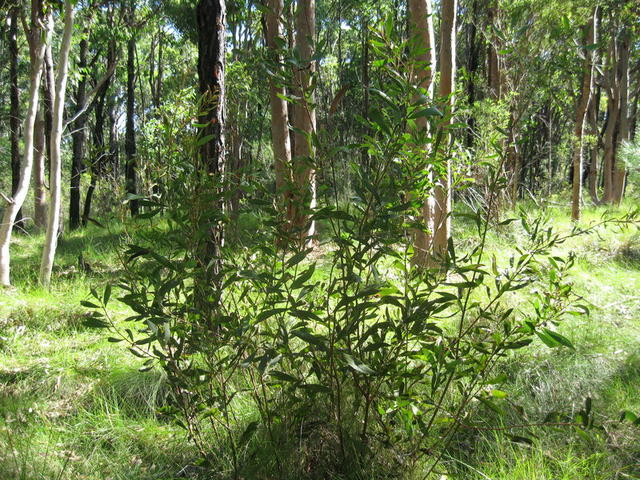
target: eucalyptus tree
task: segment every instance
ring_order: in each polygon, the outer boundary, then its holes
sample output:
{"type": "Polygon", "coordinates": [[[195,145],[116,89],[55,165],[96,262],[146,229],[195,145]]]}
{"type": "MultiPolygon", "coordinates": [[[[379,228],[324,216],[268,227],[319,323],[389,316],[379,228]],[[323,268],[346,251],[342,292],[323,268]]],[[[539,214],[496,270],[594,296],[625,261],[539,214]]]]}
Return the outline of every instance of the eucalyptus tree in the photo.
{"type": "MultiPolygon", "coordinates": [[[[443,107],[446,113],[446,119],[442,128],[449,128],[453,122],[454,97],[456,72],[456,40],[457,0],[442,0],[441,5],[440,57],[439,61],[440,69],[439,95],[443,102],[443,107]]],[[[444,168],[436,177],[434,216],[434,228],[433,251],[434,255],[442,257],[446,256],[449,240],[451,236],[452,193],[451,162],[446,157],[443,162],[444,168]]],[[[449,134],[449,141],[453,141],[453,136],[449,134]]]]}
{"type": "Polygon", "coordinates": [[[69,62],[69,55],[71,47],[74,23],[74,9],[71,0],[64,0],[64,26],[59,55],[59,60],[56,66],[56,79],[54,99],[52,132],[50,141],[51,147],[50,197],[47,227],[40,269],[39,279],[41,284],[46,287],[50,285],[52,271],[58,240],[60,222],[62,193],[61,177],[62,167],[62,136],[64,128],[64,121],[63,116],[66,96],[69,62]]]}
{"type": "Polygon", "coordinates": [[[500,25],[500,4],[499,0],[488,0],[486,9],[490,40],[487,46],[487,76],[489,93],[492,99],[499,100],[505,92],[503,90],[504,77],[503,76],[503,61],[499,53],[501,49],[501,40],[499,32],[501,32],[500,25]]]}
{"type": "MultiPolygon", "coordinates": [[[[107,150],[104,139],[105,115],[105,105],[108,97],[118,85],[117,68],[120,57],[119,49],[121,44],[128,32],[125,26],[125,6],[119,5],[115,2],[109,2],[93,13],[96,19],[90,31],[89,45],[95,53],[86,75],[88,81],[92,82],[92,90],[86,97],[85,103],[76,107],[76,117],[80,111],[88,123],[91,112],[94,116],[90,148],[86,148],[82,164],[82,170],[88,170],[90,180],[86,190],[82,207],[81,223],[84,227],[91,218],[92,213],[93,199],[100,179],[106,175],[108,161],[112,156],[107,150]],[[102,57],[106,60],[103,71],[95,60],[102,57]]],[[[113,109],[120,106],[112,103],[113,109]]],[[[114,121],[112,128],[117,129],[114,121]]],[[[114,164],[114,172],[118,170],[114,164]]]]}
{"type": "MultiPolygon", "coordinates": [[[[417,63],[414,75],[414,81],[420,92],[419,97],[423,97],[426,102],[432,102],[434,98],[435,75],[437,68],[435,34],[433,20],[433,8],[431,0],[408,0],[409,29],[412,39],[411,44],[414,48],[413,54],[417,63]]],[[[422,228],[416,230],[414,248],[416,253],[415,260],[417,264],[424,266],[430,263],[433,252],[433,246],[435,203],[433,192],[427,192],[421,211],[421,218],[422,228]]],[[[429,131],[429,123],[427,117],[421,116],[415,120],[419,131],[419,137],[425,138],[429,131]]],[[[416,145],[417,149],[421,151],[420,155],[429,156],[431,146],[426,143],[422,145],[416,145]]],[[[433,171],[428,173],[429,181],[433,181],[433,171]]]]}
{"type": "MultiPolygon", "coordinates": [[[[90,211],[92,195],[95,188],[96,178],[92,163],[87,161],[88,154],[95,150],[86,146],[91,109],[96,109],[108,90],[111,78],[114,72],[117,59],[114,52],[114,33],[105,35],[103,30],[114,26],[116,20],[110,15],[104,14],[113,12],[112,5],[99,6],[92,0],[79,9],[83,24],[81,37],[78,46],[78,54],[76,66],[77,76],[74,111],[71,119],[66,122],[71,129],[72,143],[72,152],[70,168],[69,211],[69,226],[72,231],[85,223],[90,211]],[[81,202],[81,176],[87,169],[87,162],[92,164],[91,182],[87,194],[85,214],[82,213],[81,202]],[[98,79],[98,73],[95,64],[106,56],[105,73],[98,79]],[[89,55],[93,50],[93,58],[89,59],[89,55]],[[106,48],[100,42],[107,43],[106,48]],[[92,91],[87,90],[93,85],[92,91]]],[[[101,158],[102,153],[101,149],[97,158],[101,158]]]]}
{"type": "MultiPolygon", "coordinates": [[[[80,182],[84,168],[84,164],[86,129],[87,112],[80,114],[77,119],[73,124],[72,141],[73,140],[70,179],[69,204],[69,226],[72,231],[81,225],[80,201],[81,199],[80,182]]],[[[86,101],[88,77],[88,39],[86,38],[89,34],[88,26],[86,24],[79,45],[79,58],[77,66],[81,76],[76,89],[76,109],[82,108],[86,101]]]]}
{"type": "Polygon", "coordinates": [[[632,137],[632,127],[635,123],[633,116],[637,114],[637,109],[632,108],[630,99],[634,98],[637,103],[637,95],[630,90],[632,70],[630,63],[632,54],[637,51],[637,37],[639,30],[636,20],[640,10],[636,2],[623,2],[608,10],[608,19],[610,39],[607,54],[605,78],[606,78],[607,107],[606,126],[603,137],[604,149],[603,170],[604,184],[603,201],[615,205],[620,204],[624,195],[627,176],[627,169],[621,154],[620,146],[625,142],[629,142],[632,137]]]}
{"type": "MultiPolygon", "coordinates": [[[[486,24],[485,40],[486,78],[482,86],[488,108],[484,115],[500,119],[493,129],[498,139],[495,149],[500,156],[503,170],[509,183],[499,199],[514,208],[527,182],[538,185],[545,179],[550,187],[555,174],[569,164],[557,154],[570,128],[566,113],[571,96],[558,94],[575,75],[569,68],[575,63],[574,29],[570,22],[561,20],[574,10],[585,13],[589,10],[569,2],[560,3],[538,0],[525,0],[521,2],[491,1],[484,17],[486,24]]],[[[487,136],[487,132],[477,131],[476,135],[487,136]]]]}
{"type": "Polygon", "coordinates": [[[136,71],[135,60],[136,38],[136,34],[134,30],[135,16],[135,1],[129,0],[126,11],[126,16],[130,29],[130,33],[127,42],[126,107],[125,146],[126,164],[125,175],[126,191],[130,195],[129,206],[131,215],[136,216],[139,212],[139,203],[137,198],[138,190],[138,165],[136,153],[135,106],[135,93],[136,71]]]}
{"type": "Polygon", "coordinates": [[[47,192],[45,184],[46,182],[46,162],[45,162],[47,151],[46,145],[45,122],[42,107],[38,111],[34,129],[34,149],[33,178],[34,200],[34,226],[38,231],[45,230],[47,222],[47,192]]]}
{"type": "MultiPolygon", "coordinates": [[[[9,63],[10,101],[9,123],[11,156],[11,195],[16,195],[20,181],[20,150],[19,146],[20,112],[20,104],[18,78],[18,66],[19,60],[18,37],[19,6],[14,6],[10,8],[8,17],[9,25],[7,33],[8,41],[9,63]]],[[[22,217],[22,210],[17,211],[15,223],[15,227],[20,228],[24,228],[24,223],[22,217]]]]}
{"type": "Polygon", "coordinates": [[[289,122],[286,98],[287,93],[283,84],[284,79],[283,60],[281,52],[285,43],[282,34],[282,28],[281,19],[284,8],[284,0],[266,0],[265,29],[266,44],[273,73],[270,77],[270,100],[271,122],[271,134],[274,157],[276,195],[283,197],[280,201],[281,207],[286,209],[290,199],[289,195],[291,179],[289,175],[292,155],[289,131],[289,122]]]}
{"type": "Polygon", "coordinates": [[[202,97],[199,122],[202,126],[198,167],[201,171],[204,187],[210,191],[202,192],[203,198],[198,200],[205,205],[199,205],[204,237],[198,253],[198,261],[203,273],[200,287],[206,289],[210,287],[212,280],[219,273],[221,266],[220,253],[224,240],[224,230],[222,224],[224,204],[218,190],[225,171],[225,122],[226,6],[225,0],[199,0],[196,11],[198,42],[198,71],[199,91],[202,97]],[[213,200],[213,205],[206,199],[213,200]]]}
{"type": "Polygon", "coordinates": [[[583,140],[585,129],[585,123],[590,102],[592,102],[593,92],[595,60],[595,52],[594,47],[597,41],[597,32],[598,8],[594,8],[590,19],[585,28],[584,51],[584,63],[580,96],[578,101],[576,110],[575,135],[575,143],[573,157],[572,214],[572,218],[575,222],[580,219],[582,197],[583,175],[583,150],[584,152],[583,140]]]}
{"type": "Polygon", "coordinates": [[[203,168],[210,173],[224,173],[225,159],[225,139],[224,135],[225,117],[225,65],[226,9],[225,0],[199,0],[197,7],[198,53],[198,68],[199,90],[203,98],[203,107],[201,113],[201,123],[206,125],[204,132],[208,141],[203,142],[200,153],[203,168]]]}
{"type": "MultiPolygon", "coordinates": [[[[461,19],[461,29],[463,33],[460,38],[464,41],[464,45],[459,49],[465,54],[461,55],[466,61],[464,66],[465,72],[465,80],[466,86],[465,90],[467,103],[472,107],[478,97],[477,78],[481,73],[484,59],[483,50],[486,46],[482,33],[482,21],[481,17],[482,9],[481,0],[471,0],[466,2],[464,13],[461,19]]],[[[470,114],[467,119],[467,129],[465,141],[466,148],[471,148],[473,144],[475,129],[475,120],[474,115],[470,114]]]]}
{"type": "MultiPolygon", "coordinates": [[[[232,228],[237,225],[236,221],[240,216],[242,201],[246,194],[244,186],[246,180],[260,169],[265,167],[263,159],[265,134],[268,130],[268,117],[270,90],[268,82],[264,82],[262,76],[253,72],[265,71],[264,26],[266,19],[266,9],[256,7],[255,0],[242,0],[229,4],[227,15],[228,30],[230,34],[226,73],[226,117],[226,131],[227,153],[224,184],[226,207],[232,228]]],[[[269,162],[269,171],[273,168],[273,162],[269,162]]]]}
{"type": "Polygon", "coordinates": [[[599,81],[600,76],[597,67],[594,73],[594,89],[592,101],[590,102],[587,114],[587,118],[589,130],[588,131],[593,140],[588,147],[588,152],[586,168],[587,181],[589,194],[592,202],[597,205],[601,204],[600,195],[600,176],[601,172],[600,151],[600,140],[599,136],[600,132],[599,124],[600,108],[600,104],[602,96],[602,87],[599,81]]]}
{"type": "Polygon", "coordinates": [[[310,241],[315,233],[315,222],[309,218],[307,210],[315,208],[317,201],[317,194],[314,147],[313,137],[316,133],[316,114],[313,83],[316,70],[315,50],[316,28],[316,0],[298,0],[296,8],[295,21],[295,49],[297,57],[297,63],[295,67],[292,93],[296,100],[293,106],[293,116],[292,120],[293,132],[292,175],[292,198],[289,208],[289,221],[294,234],[298,237],[298,241],[305,243],[310,241]]]}
{"type": "Polygon", "coordinates": [[[99,177],[103,176],[106,170],[106,160],[109,156],[106,151],[104,136],[105,120],[105,105],[107,96],[112,82],[112,78],[117,62],[115,41],[111,38],[108,43],[106,55],[107,65],[107,69],[101,81],[99,81],[94,89],[94,93],[92,104],[94,112],[93,140],[92,157],[90,162],[90,183],[86,192],[81,221],[85,227],[91,217],[92,202],[99,177]]]}
{"type": "MultiPolygon", "coordinates": [[[[10,246],[13,227],[17,215],[27,196],[33,163],[34,131],[39,101],[39,91],[46,46],[50,42],[53,28],[53,18],[51,10],[44,11],[44,0],[31,0],[31,17],[30,26],[25,28],[29,46],[31,68],[28,107],[24,117],[23,138],[24,149],[19,180],[15,193],[10,197],[4,196],[6,203],[0,227],[0,284],[6,286],[10,285],[10,246]]],[[[22,24],[28,25],[25,19],[22,24]]]]}

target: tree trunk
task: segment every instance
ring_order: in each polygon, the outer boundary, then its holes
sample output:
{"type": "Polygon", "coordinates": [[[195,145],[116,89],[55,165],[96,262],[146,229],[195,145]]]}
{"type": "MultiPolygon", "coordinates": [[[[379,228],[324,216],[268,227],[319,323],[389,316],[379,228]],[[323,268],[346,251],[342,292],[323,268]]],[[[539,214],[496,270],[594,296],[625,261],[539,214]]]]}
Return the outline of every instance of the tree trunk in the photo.
{"type": "MultiPolygon", "coordinates": [[[[105,174],[105,160],[107,156],[104,139],[104,132],[105,116],[104,112],[107,93],[109,88],[110,80],[107,80],[97,93],[97,99],[95,105],[95,119],[93,137],[93,141],[95,154],[92,160],[90,170],[91,171],[90,184],[87,190],[82,218],[82,225],[86,226],[90,218],[92,205],[92,200],[97,184],[98,179],[105,174]]],[[[110,53],[109,59],[112,58],[110,53]]]]}
{"type": "MultiPolygon", "coordinates": [[[[78,117],[73,126],[72,143],[73,141],[71,166],[70,187],[69,224],[71,230],[77,229],[81,225],[80,208],[80,201],[81,197],[80,186],[81,176],[84,169],[84,152],[86,117],[84,113],[78,117]]],[[[86,95],[87,75],[85,70],[87,66],[88,41],[84,37],[80,42],[79,47],[80,49],[78,67],[83,74],[78,83],[76,98],[76,109],[84,108],[86,100],[86,95]]]]}
{"type": "MultiPolygon", "coordinates": [[[[440,78],[439,95],[444,103],[443,107],[447,119],[442,127],[446,129],[452,124],[453,116],[456,63],[456,22],[457,0],[442,0],[440,71],[440,78]]],[[[449,239],[451,235],[451,167],[447,152],[443,156],[443,174],[436,180],[435,195],[434,224],[434,245],[433,252],[435,256],[442,257],[446,256],[449,239]]],[[[448,136],[450,142],[452,136],[448,136]]]]}
{"type": "Polygon", "coordinates": [[[164,72],[163,57],[164,35],[164,31],[161,30],[159,40],[158,63],[158,70],[156,78],[155,99],[155,104],[156,108],[160,107],[162,100],[162,88],[164,80],[163,76],[164,72]]]}
{"type": "MultiPolygon", "coordinates": [[[[630,99],[631,107],[630,105],[629,124],[630,126],[629,139],[631,142],[635,142],[636,137],[638,114],[638,104],[640,97],[640,73],[637,68],[634,68],[636,77],[634,93],[633,98],[630,99]]],[[[632,80],[630,76],[629,81],[629,85],[631,89],[632,80]]]]}
{"type": "MultiPolygon", "coordinates": [[[[362,85],[363,91],[362,116],[365,121],[363,124],[363,138],[370,134],[369,129],[367,126],[369,117],[369,100],[370,78],[369,29],[369,20],[367,15],[363,13],[362,18],[362,85]]],[[[366,175],[370,170],[370,162],[368,148],[365,147],[361,149],[362,164],[366,175]]]]}
{"type": "MultiPolygon", "coordinates": [[[[135,44],[136,40],[132,33],[127,44],[127,76],[126,99],[126,116],[125,139],[126,169],[125,174],[126,192],[131,195],[137,195],[137,166],[136,151],[135,128],[135,44]]],[[[134,217],[138,215],[139,211],[139,207],[138,200],[134,198],[129,200],[129,205],[131,216],[134,217]]],[[[133,18],[133,5],[130,14],[133,18]]]]}
{"type": "Polygon", "coordinates": [[[164,32],[161,26],[158,32],[157,42],[152,45],[152,59],[150,62],[150,69],[149,82],[153,106],[157,109],[161,106],[161,101],[163,78],[163,44],[164,32]],[[153,58],[155,55],[155,47],[157,44],[157,74],[155,71],[155,62],[153,58]]]}
{"type": "Polygon", "coordinates": [[[55,81],[53,67],[53,58],[52,47],[49,42],[46,46],[44,64],[43,99],[43,105],[45,129],[45,147],[46,149],[45,172],[48,179],[50,175],[51,149],[51,138],[53,118],[53,110],[55,81]]]}
{"type": "Polygon", "coordinates": [[[292,201],[290,205],[289,220],[292,226],[292,230],[300,243],[310,243],[315,232],[315,222],[309,220],[308,210],[316,208],[316,188],[315,159],[312,137],[316,129],[316,114],[314,104],[314,93],[312,89],[312,79],[316,70],[316,63],[313,58],[315,51],[315,0],[299,0],[296,11],[296,48],[301,64],[295,71],[293,93],[298,99],[293,107],[293,124],[296,128],[294,135],[292,164],[293,188],[292,201]]]}
{"type": "Polygon", "coordinates": [[[149,88],[151,96],[151,100],[154,107],[156,107],[155,102],[155,89],[156,85],[155,78],[155,54],[157,42],[156,36],[152,33],[150,44],[150,49],[149,56],[147,62],[149,68],[148,79],[149,88]]]}
{"type": "Polygon", "coordinates": [[[279,197],[282,208],[287,209],[290,200],[291,178],[290,172],[291,164],[291,146],[288,125],[289,121],[287,101],[282,98],[287,94],[282,84],[283,78],[282,64],[281,47],[282,31],[280,19],[283,11],[283,0],[268,0],[265,25],[266,29],[266,42],[275,75],[270,78],[271,133],[274,156],[274,163],[276,182],[276,193],[279,197]]]}
{"type": "Polygon", "coordinates": [[[519,119],[513,103],[511,107],[508,135],[506,142],[506,166],[511,175],[509,189],[509,194],[512,208],[515,210],[519,194],[521,175],[521,153],[519,147],[519,136],[518,123],[519,119]]]}
{"type": "Polygon", "coordinates": [[[47,288],[50,284],[51,276],[57,244],[61,210],[61,144],[64,125],[63,118],[68,72],[69,59],[73,30],[73,22],[74,12],[71,0],[64,0],[64,29],[59,56],[59,62],[57,67],[51,143],[50,202],[47,229],[40,270],[40,283],[47,288]]]}
{"type": "Polygon", "coordinates": [[[620,95],[618,115],[619,115],[619,134],[614,146],[613,196],[613,204],[620,205],[624,195],[627,171],[622,158],[618,155],[620,143],[630,141],[629,102],[629,61],[631,45],[631,39],[630,32],[625,28],[621,35],[618,62],[618,82],[620,95]]]}
{"type": "MultiPolygon", "coordinates": [[[[286,32],[287,44],[290,52],[293,52],[296,48],[295,10],[296,5],[294,1],[290,1],[285,4],[288,9],[287,13],[284,17],[284,25],[286,32]]],[[[295,106],[293,102],[287,102],[288,119],[290,124],[294,126],[294,112],[295,106]]],[[[295,135],[293,131],[290,131],[290,144],[292,155],[295,150],[295,135]]],[[[295,86],[291,85],[291,93],[295,92],[295,86]]],[[[286,215],[289,215],[288,211],[286,215]]]]}
{"type": "Polygon", "coordinates": [[[597,93],[589,105],[588,113],[591,133],[596,139],[596,140],[590,151],[590,159],[588,179],[588,183],[590,196],[594,204],[598,205],[600,202],[598,187],[600,178],[599,151],[600,151],[598,133],[599,135],[598,124],[598,107],[600,100],[600,91],[598,87],[597,93]]]}
{"type": "Polygon", "coordinates": [[[108,103],[109,133],[109,137],[108,158],[110,171],[112,172],[114,183],[117,182],[120,172],[120,164],[119,139],[117,121],[115,109],[115,101],[112,97],[108,103]]]}
{"type": "Polygon", "coordinates": [[[598,13],[596,7],[593,12],[589,23],[586,27],[586,33],[584,43],[585,47],[584,51],[585,58],[583,70],[581,90],[576,109],[576,119],[574,133],[574,139],[575,143],[573,157],[572,214],[572,220],[577,222],[580,218],[582,199],[583,173],[583,142],[585,127],[585,121],[587,110],[593,94],[593,80],[595,61],[594,51],[587,48],[586,47],[593,45],[597,42],[597,23],[598,13]]]}
{"type": "Polygon", "coordinates": [[[610,44],[608,66],[608,101],[607,126],[604,135],[604,202],[612,204],[620,204],[625,190],[626,174],[626,169],[622,159],[618,158],[618,154],[620,143],[630,138],[630,131],[628,106],[629,88],[629,57],[631,42],[629,32],[625,29],[617,38],[613,34],[610,44]]]}
{"type": "MultiPolygon", "coordinates": [[[[420,54],[415,57],[416,64],[414,83],[426,92],[427,101],[432,101],[434,92],[434,79],[437,66],[436,60],[435,37],[433,22],[433,12],[431,0],[409,0],[409,22],[410,36],[420,54]]],[[[414,236],[414,248],[415,254],[414,261],[417,265],[424,266],[428,264],[432,254],[434,227],[435,200],[432,192],[428,192],[422,207],[421,214],[422,228],[415,231],[414,236]]],[[[428,119],[422,116],[416,119],[416,127],[423,132],[429,128],[428,119]]],[[[429,156],[429,145],[415,145],[422,155],[429,156]]],[[[428,172],[431,180],[432,173],[428,172]]]]}
{"type": "Polygon", "coordinates": [[[491,29],[491,37],[488,45],[487,60],[488,64],[487,68],[489,93],[492,99],[499,100],[502,95],[501,88],[502,84],[501,79],[500,63],[498,53],[499,47],[498,38],[495,32],[498,26],[498,11],[497,0],[489,0],[489,5],[487,9],[488,22],[491,29]]]}
{"type": "Polygon", "coordinates": [[[214,137],[201,147],[201,156],[204,169],[209,173],[223,174],[224,170],[225,151],[224,130],[225,111],[224,107],[225,41],[225,29],[226,15],[225,2],[221,0],[200,0],[197,9],[199,39],[198,40],[198,59],[199,89],[204,98],[203,111],[201,115],[202,122],[207,124],[205,136],[210,134],[214,137]]]}
{"type": "MultiPolygon", "coordinates": [[[[205,241],[199,250],[199,261],[204,276],[199,281],[201,289],[210,288],[221,268],[220,250],[223,245],[224,231],[222,223],[224,203],[220,189],[225,168],[225,138],[224,134],[225,118],[225,56],[226,6],[224,0],[199,0],[197,7],[198,51],[198,65],[199,89],[202,96],[200,123],[207,126],[202,129],[201,138],[210,137],[200,148],[200,156],[203,184],[205,188],[214,189],[205,193],[203,197],[215,199],[213,205],[208,202],[201,206],[201,214],[206,217],[207,229],[205,241]]],[[[204,296],[200,299],[205,303],[204,296]]]]}
{"type": "Polygon", "coordinates": [[[33,163],[34,127],[38,109],[40,81],[41,77],[46,45],[50,43],[53,19],[50,12],[44,22],[46,26],[46,32],[44,36],[40,26],[43,22],[42,13],[42,0],[32,0],[31,7],[31,31],[26,33],[29,40],[30,48],[31,66],[29,100],[28,108],[25,116],[23,132],[24,138],[24,150],[19,184],[15,194],[4,210],[0,232],[0,284],[6,286],[10,285],[10,248],[11,236],[15,219],[25,200],[28,190],[33,163]]]}
{"type": "MultiPolygon", "coordinates": [[[[10,23],[8,33],[9,69],[10,91],[10,122],[9,120],[10,134],[11,164],[11,195],[15,196],[19,186],[21,168],[19,143],[20,115],[19,109],[20,105],[18,81],[18,43],[17,39],[18,31],[18,7],[15,7],[10,10],[9,19],[10,23]]],[[[18,209],[14,225],[14,230],[20,230],[24,229],[24,224],[22,210],[18,209]]]]}
{"type": "Polygon", "coordinates": [[[46,154],[45,137],[45,124],[42,112],[39,110],[36,119],[34,137],[34,160],[33,173],[34,195],[34,223],[37,230],[40,231],[46,228],[47,220],[47,203],[45,181],[46,176],[45,171],[45,158],[46,154]]]}
{"type": "Polygon", "coordinates": [[[608,53],[608,78],[607,93],[608,97],[607,108],[607,125],[604,134],[604,160],[603,164],[604,186],[603,201],[606,203],[612,203],[614,198],[613,189],[613,174],[615,158],[615,146],[618,129],[619,109],[619,90],[618,79],[616,71],[617,61],[617,46],[615,37],[612,37],[608,53]]]}
{"type": "MultiPolygon", "coordinates": [[[[477,25],[479,14],[479,0],[473,0],[470,15],[472,16],[467,23],[467,69],[468,73],[467,84],[467,101],[470,107],[474,105],[476,98],[476,88],[475,75],[479,66],[479,59],[481,55],[481,51],[482,43],[478,41],[477,29],[477,25]]],[[[476,122],[474,116],[470,114],[467,123],[466,144],[467,148],[472,148],[474,140],[476,122]]]]}
{"type": "MultiPolygon", "coordinates": [[[[116,58],[115,49],[113,42],[109,47],[107,55],[107,76],[96,93],[95,112],[95,119],[93,135],[93,142],[95,154],[90,163],[90,184],[87,189],[82,216],[82,225],[86,226],[91,214],[92,200],[99,178],[105,173],[105,160],[112,157],[111,153],[107,154],[105,150],[104,133],[104,109],[106,98],[110,85],[113,74],[109,74],[115,67],[116,58]]],[[[116,182],[119,177],[116,175],[116,182]]],[[[85,116],[89,113],[85,111],[85,116]]]]}
{"type": "MultiPolygon", "coordinates": [[[[230,154],[227,159],[226,178],[225,187],[226,191],[228,216],[233,223],[237,222],[240,212],[240,202],[243,196],[242,187],[242,178],[245,165],[243,154],[244,148],[244,136],[239,126],[240,121],[239,112],[234,124],[229,126],[228,131],[230,138],[230,154]]],[[[239,110],[246,112],[249,107],[245,101],[244,107],[239,110]]]]}

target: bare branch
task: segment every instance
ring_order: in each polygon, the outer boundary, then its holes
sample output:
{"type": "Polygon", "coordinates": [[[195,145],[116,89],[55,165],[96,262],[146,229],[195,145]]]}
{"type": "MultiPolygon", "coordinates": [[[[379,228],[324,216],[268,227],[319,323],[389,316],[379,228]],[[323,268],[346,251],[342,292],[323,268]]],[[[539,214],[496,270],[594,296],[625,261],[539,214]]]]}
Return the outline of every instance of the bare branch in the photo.
{"type": "Polygon", "coordinates": [[[97,93],[101,90],[105,83],[108,81],[115,71],[117,63],[117,59],[116,58],[108,68],[106,72],[93,89],[87,96],[87,100],[77,111],[71,118],[66,121],[65,125],[65,129],[72,123],[76,121],[77,119],[88,111],[94,106],[97,93]]]}

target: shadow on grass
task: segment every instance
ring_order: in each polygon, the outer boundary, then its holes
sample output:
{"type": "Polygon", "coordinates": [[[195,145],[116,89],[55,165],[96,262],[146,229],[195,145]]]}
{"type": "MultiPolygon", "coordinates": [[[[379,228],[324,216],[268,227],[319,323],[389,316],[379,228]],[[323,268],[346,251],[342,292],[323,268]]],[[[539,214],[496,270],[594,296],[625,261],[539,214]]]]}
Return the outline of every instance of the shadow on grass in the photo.
{"type": "Polygon", "coordinates": [[[9,310],[0,321],[0,336],[9,337],[9,329],[22,329],[24,328],[59,333],[75,333],[87,330],[85,323],[87,316],[87,311],[78,305],[52,305],[45,303],[35,305],[28,303],[17,305],[9,310]]]}
{"type": "MultiPolygon", "coordinates": [[[[110,230],[94,227],[90,227],[84,230],[76,231],[59,239],[54,266],[53,276],[55,282],[72,280],[78,277],[97,278],[114,275],[115,271],[116,259],[116,253],[124,237],[121,226],[110,230]]],[[[36,236],[30,237],[22,236],[16,239],[16,244],[13,248],[12,275],[14,284],[22,286],[37,285],[43,242],[43,236],[36,236]]]]}
{"type": "Polygon", "coordinates": [[[89,411],[93,411],[108,408],[115,409],[128,418],[149,418],[158,419],[157,410],[169,401],[170,390],[165,373],[155,369],[146,372],[142,372],[133,369],[119,369],[110,371],[106,376],[102,373],[102,379],[96,384],[87,398],[86,407],[89,411]]]}
{"type": "MultiPolygon", "coordinates": [[[[519,464],[541,469],[537,478],[571,478],[571,468],[581,468],[584,472],[598,471],[598,476],[584,476],[579,478],[607,479],[612,478],[640,478],[640,426],[620,421],[620,411],[630,407],[635,415],[640,415],[640,350],[636,350],[614,367],[607,370],[603,379],[593,377],[584,380],[593,386],[583,385],[566,399],[562,408],[558,408],[559,400],[551,401],[543,396],[538,398],[530,392],[525,396],[526,404],[519,398],[520,407],[510,402],[504,403],[505,415],[501,416],[483,406],[475,414],[475,423],[480,429],[465,429],[458,432],[446,455],[451,459],[450,467],[458,479],[471,479],[488,478],[483,470],[488,465],[497,465],[496,471],[507,471],[519,464]],[[583,408],[586,397],[592,397],[594,425],[585,429],[574,416],[583,408]],[[537,425],[546,422],[560,422],[573,423],[580,426],[537,425]],[[541,412],[551,413],[553,407],[557,413],[551,418],[544,418],[541,412]],[[509,428],[510,425],[521,425],[536,424],[527,428],[509,428]]],[[[550,371],[546,373],[558,382],[562,382],[562,372],[550,371]]],[[[502,480],[510,477],[500,475],[491,479],[502,480]]],[[[586,374],[593,374],[590,366],[586,374]]]]}
{"type": "Polygon", "coordinates": [[[602,406],[609,406],[610,410],[617,407],[618,411],[609,411],[607,432],[608,446],[615,455],[625,474],[634,476],[633,478],[640,477],[640,425],[634,425],[627,421],[620,421],[622,412],[629,411],[640,417],[640,347],[628,355],[624,362],[612,373],[599,391],[602,406]]]}
{"type": "Polygon", "coordinates": [[[627,268],[640,269],[640,236],[636,235],[619,247],[614,258],[616,262],[622,266],[627,268]]]}

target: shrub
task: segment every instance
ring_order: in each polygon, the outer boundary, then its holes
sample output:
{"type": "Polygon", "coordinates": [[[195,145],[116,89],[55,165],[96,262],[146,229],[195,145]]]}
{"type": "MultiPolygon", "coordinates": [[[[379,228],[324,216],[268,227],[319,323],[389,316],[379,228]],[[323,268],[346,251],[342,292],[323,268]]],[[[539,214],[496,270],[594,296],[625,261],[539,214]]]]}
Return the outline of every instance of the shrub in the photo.
{"type": "MultiPolygon", "coordinates": [[[[265,200],[269,186],[254,183],[246,188],[246,209],[262,221],[252,227],[252,242],[242,242],[243,235],[204,265],[201,260],[202,245],[212,228],[220,228],[227,220],[214,206],[224,204],[224,189],[192,167],[180,168],[171,187],[171,203],[147,199],[150,212],[164,212],[167,223],[143,245],[132,245],[126,253],[126,276],[120,284],[121,298],[135,312],[123,323],[111,319],[105,307],[111,296],[110,286],[84,305],[96,309],[90,324],[112,330],[111,342],[126,342],[132,354],[144,360],[144,370],[157,365],[166,374],[173,398],[160,411],[183,426],[205,461],[218,466],[227,464],[234,478],[245,474],[308,477],[386,478],[419,468],[425,477],[434,471],[458,429],[476,427],[476,412],[481,405],[501,412],[507,393],[499,389],[504,380],[495,374],[502,359],[538,338],[550,347],[574,347],[556,329],[566,314],[580,314],[567,276],[574,259],[553,256],[553,247],[585,231],[576,228],[564,236],[555,232],[540,218],[530,218],[525,212],[500,224],[519,222],[526,238],[501,260],[485,255],[487,234],[500,185],[505,185],[501,166],[485,165],[491,177],[488,200],[464,215],[475,225],[476,237],[463,253],[451,241],[438,269],[416,268],[411,236],[424,194],[431,186],[424,171],[441,167],[442,158],[454,156],[454,150],[433,148],[431,156],[417,155],[415,145],[439,141],[411,128],[411,119],[426,114],[437,129],[442,113],[421,103],[400,59],[406,45],[392,43],[384,32],[374,40],[378,67],[386,69],[386,91],[378,90],[369,126],[370,135],[353,153],[366,147],[371,161],[364,167],[354,162],[355,193],[348,202],[336,198],[334,204],[310,210],[308,219],[325,222],[327,238],[314,249],[307,242],[287,244],[287,228],[275,202],[265,200]],[[531,289],[530,301],[513,308],[511,296],[520,290],[531,289]]],[[[314,138],[319,157],[311,159],[330,179],[332,151],[314,138]]],[[[198,143],[193,140],[190,153],[195,157],[198,143]]],[[[581,422],[591,413],[579,412],[581,422]]]]}

